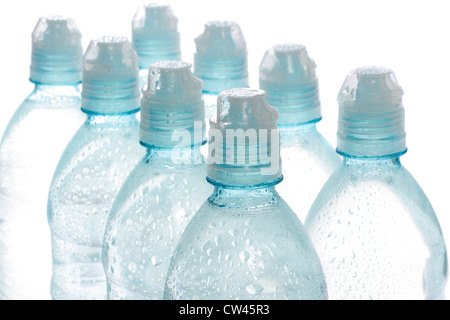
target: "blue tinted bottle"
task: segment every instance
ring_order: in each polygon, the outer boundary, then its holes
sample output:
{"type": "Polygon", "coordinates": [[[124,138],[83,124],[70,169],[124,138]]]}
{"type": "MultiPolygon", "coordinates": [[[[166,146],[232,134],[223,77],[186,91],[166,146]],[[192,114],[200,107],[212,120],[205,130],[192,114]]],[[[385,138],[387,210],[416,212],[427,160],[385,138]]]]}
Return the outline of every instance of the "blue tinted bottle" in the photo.
{"type": "Polygon", "coordinates": [[[347,77],[339,93],[339,118],[337,140],[337,152],[343,156],[343,163],[333,174],[320,192],[309,213],[305,224],[322,262],[329,290],[329,299],[374,299],[397,300],[443,299],[447,277],[447,254],[443,236],[437,217],[425,194],[409,172],[401,164],[400,157],[406,153],[404,122],[403,91],[391,70],[377,67],[365,67],[353,70],[347,77]]]}
{"type": "Polygon", "coordinates": [[[180,37],[178,30],[178,19],[174,14],[171,6],[162,4],[148,4],[138,8],[132,22],[132,44],[138,56],[139,63],[140,87],[145,88],[148,78],[149,67],[154,63],[161,61],[181,60],[180,37]]]}
{"type": "Polygon", "coordinates": [[[87,114],[87,119],[67,147],[55,172],[48,198],[48,219],[51,231],[53,254],[53,270],[51,286],[52,299],[106,299],[106,277],[103,271],[101,256],[104,229],[114,200],[124,180],[144,154],[138,142],[138,132],[139,124],[136,115],[140,108],[140,98],[137,56],[128,40],[121,37],[102,37],[91,42],[83,58],[82,110],[87,114]]]}
{"type": "Polygon", "coordinates": [[[233,88],[245,87],[249,86],[247,47],[241,28],[236,22],[230,21],[214,20],[206,23],[204,27],[204,32],[195,39],[196,49],[194,56],[194,75],[203,80],[203,95],[205,103],[205,112],[206,130],[209,131],[209,119],[216,115],[217,101],[218,94],[222,91],[233,88]]]}
{"type": "Polygon", "coordinates": [[[326,283],[319,260],[312,244],[299,219],[277,192],[275,187],[282,179],[277,123],[278,111],[266,103],[263,90],[243,89],[230,89],[219,94],[216,120],[211,118],[207,179],[214,187],[214,191],[194,216],[184,232],[173,255],[167,276],[164,297],[168,299],[194,300],[217,299],[223,300],[232,299],[327,299],[326,283]]]}
{"type": "Polygon", "coordinates": [[[107,276],[109,299],[162,299],[166,275],[172,253],[184,229],[192,217],[213,190],[206,180],[206,167],[199,148],[204,142],[204,106],[202,98],[202,81],[192,75],[190,64],[183,62],[167,61],[157,63],[151,66],[149,75],[148,88],[144,92],[141,111],[140,142],[147,153],[134,169],[122,187],[112,209],[105,233],[103,255],[104,268],[107,276]]]}
{"type": "Polygon", "coordinates": [[[317,76],[315,72],[316,64],[309,56],[304,46],[299,44],[280,44],[267,50],[260,65],[260,88],[266,91],[267,102],[279,110],[278,127],[280,131],[281,155],[283,162],[283,173],[284,181],[277,189],[303,223],[314,200],[325,182],[341,162],[339,157],[329,143],[317,129],[316,125],[322,119],[317,76]]]}
{"type": "Polygon", "coordinates": [[[48,190],[58,161],[66,146],[86,117],[80,110],[81,101],[80,92],[82,56],[81,34],[74,20],[58,16],[40,18],[32,34],[32,50],[30,72],[30,80],[35,86],[33,91],[19,107],[10,121],[4,133],[0,148],[0,299],[50,299],[51,259],[50,233],[47,222],[46,215],[48,190]]]}

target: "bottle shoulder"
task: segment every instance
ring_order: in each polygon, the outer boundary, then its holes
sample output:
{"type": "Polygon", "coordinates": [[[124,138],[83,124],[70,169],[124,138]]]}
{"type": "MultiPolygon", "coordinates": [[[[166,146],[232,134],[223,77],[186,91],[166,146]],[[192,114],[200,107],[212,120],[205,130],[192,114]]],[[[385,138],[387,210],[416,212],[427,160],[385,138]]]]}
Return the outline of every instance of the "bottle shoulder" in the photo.
{"type": "MultiPolygon", "coordinates": [[[[401,165],[385,166],[348,166],[344,164],[329,177],[313,204],[306,219],[305,224],[307,228],[317,227],[325,220],[328,225],[344,223],[342,222],[362,219],[361,223],[366,225],[377,222],[384,224],[398,225],[399,221],[408,221],[420,229],[427,229],[434,230],[441,234],[439,222],[433,209],[425,193],[409,171],[401,165]]],[[[351,226],[357,228],[356,224],[351,226]]]]}
{"type": "Polygon", "coordinates": [[[290,143],[293,144],[297,143],[306,144],[310,142],[315,142],[332,148],[328,141],[323,135],[317,128],[315,124],[310,124],[306,125],[279,126],[280,135],[280,139],[286,143],[290,143]]]}
{"type": "MultiPolygon", "coordinates": [[[[183,288],[193,288],[207,278],[202,275],[202,271],[215,277],[217,283],[224,281],[230,283],[241,283],[243,279],[248,279],[248,273],[257,275],[258,281],[245,283],[237,288],[229,288],[227,293],[236,296],[249,298],[256,294],[264,293],[258,297],[274,298],[270,283],[275,283],[288,289],[290,298],[299,298],[311,295],[318,299],[326,297],[325,282],[319,260],[309,238],[298,219],[286,205],[275,207],[269,211],[263,212],[259,209],[254,209],[248,212],[243,208],[239,210],[213,206],[209,202],[205,202],[186,228],[173,255],[168,274],[169,283],[181,281],[183,288]],[[187,277],[171,279],[181,269],[187,277]],[[300,282],[304,290],[297,291],[300,282]],[[297,283],[292,288],[288,283],[297,283]],[[271,274],[270,270],[279,270],[271,274]],[[198,264],[202,266],[199,272],[198,264]]],[[[207,293],[198,292],[200,298],[207,293]]],[[[175,293],[167,289],[169,295],[175,293]]]]}
{"type": "Polygon", "coordinates": [[[170,167],[166,165],[149,161],[147,157],[143,157],[132,170],[122,186],[118,194],[111,213],[111,220],[117,215],[126,215],[133,219],[135,218],[139,219],[143,216],[155,215],[169,215],[173,213],[171,210],[176,206],[179,210],[186,211],[193,206],[198,209],[212,192],[214,188],[205,180],[206,172],[206,165],[188,165],[174,166],[170,167]]]}
{"type": "Polygon", "coordinates": [[[19,112],[24,112],[30,109],[62,109],[69,108],[67,109],[75,108],[79,110],[81,107],[81,93],[79,89],[75,87],[53,87],[51,86],[46,89],[41,89],[37,88],[30,93],[19,106],[17,110],[19,112]]]}
{"type": "Polygon", "coordinates": [[[77,86],[46,86],[44,87],[37,87],[26,97],[25,101],[30,102],[38,103],[39,102],[44,103],[48,103],[57,105],[59,103],[63,104],[64,103],[74,101],[81,101],[81,89],[77,86]]]}
{"type": "Polygon", "coordinates": [[[160,270],[168,268],[171,255],[188,223],[213,190],[211,185],[205,179],[205,166],[192,166],[183,170],[152,170],[155,168],[145,163],[145,158],[138,163],[122,185],[109,214],[104,236],[104,261],[106,266],[114,265],[115,274],[110,277],[117,277],[128,272],[128,266],[129,262],[145,265],[145,273],[151,272],[156,277],[151,281],[163,281],[160,270]],[[130,247],[128,243],[139,243],[139,245],[130,247]],[[117,262],[112,261],[112,258],[117,258],[117,262]]]}
{"type": "MultiPolygon", "coordinates": [[[[90,126],[85,123],[78,130],[66,147],[61,157],[54,175],[54,180],[52,187],[54,188],[64,182],[68,183],[71,182],[71,178],[88,176],[106,181],[111,174],[111,180],[119,174],[129,173],[140,159],[144,158],[145,150],[139,143],[138,136],[138,126],[129,130],[99,130],[90,126]]],[[[83,184],[83,179],[77,179],[79,184],[83,184]]]]}
{"type": "Polygon", "coordinates": [[[306,154],[311,157],[315,157],[317,161],[326,161],[331,163],[336,167],[341,161],[341,159],[329,142],[315,127],[310,127],[304,128],[301,126],[297,126],[293,127],[280,127],[280,133],[281,155],[285,157],[295,154],[297,156],[301,154],[306,154]]]}
{"type": "Polygon", "coordinates": [[[225,229],[220,229],[220,225],[234,225],[236,229],[241,229],[244,233],[250,229],[259,230],[263,233],[267,232],[280,235],[288,232],[292,236],[302,238],[306,235],[303,226],[293,211],[281,197],[277,195],[270,200],[264,199],[259,200],[250,194],[245,198],[223,198],[217,197],[217,189],[203,204],[193,219],[192,228],[197,229],[203,229],[217,226],[216,232],[229,232],[225,229]]]}
{"type": "Polygon", "coordinates": [[[412,198],[419,196],[425,196],[423,191],[411,173],[403,165],[392,165],[386,166],[382,165],[366,166],[348,166],[343,163],[336,169],[325,184],[318,198],[338,197],[338,195],[352,193],[359,194],[368,192],[368,189],[374,189],[387,190],[394,194],[406,196],[412,198]]]}
{"type": "Polygon", "coordinates": [[[41,126],[44,121],[49,127],[58,126],[58,123],[66,123],[70,126],[73,122],[80,126],[87,117],[81,111],[81,99],[79,94],[76,94],[64,96],[55,96],[47,95],[43,96],[35,91],[30,94],[19,106],[15,111],[8,124],[3,135],[3,139],[8,139],[18,130],[35,130],[35,127],[41,126]]]}
{"type": "Polygon", "coordinates": [[[205,178],[207,169],[205,164],[178,165],[174,165],[167,161],[149,161],[148,157],[145,155],[137,164],[130,174],[124,186],[122,191],[134,192],[139,189],[146,188],[146,192],[152,192],[157,193],[161,190],[169,190],[175,188],[180,188],[189,189],[194,184],[206,185],[207,183],[205,178]]]}
{"type": "Polygon", "coordinates": [[[338,184],[347,185],[364,184],[372,182],[378,182],[392,188],[397,188],[401,189],[408,185],[418,186],[418,184],[411,173],[396,159],[389,159],[373,163],[367,162],[362,162],[356,165],[350,164],[344,160],[330,178],[329,183],[334,182],[337,186],[338,184]]]}
{"type": "MultiPolygon", "coordinates": [[[[132,140],[134,146],[139,145],[139,123],[136,118],[129,121],[107,121],[98,123],[92,122],[88,116],[87,120],[80,126],[77,132],[73,137],[71,143],[78,145],[82,145],[96,141],[106,143],[112,146],[117,145],[122,145],[127,140],[129,144],[132,140]]],[[[141,149],[145,151],[144,147],[140,146],[141,149]]]]}

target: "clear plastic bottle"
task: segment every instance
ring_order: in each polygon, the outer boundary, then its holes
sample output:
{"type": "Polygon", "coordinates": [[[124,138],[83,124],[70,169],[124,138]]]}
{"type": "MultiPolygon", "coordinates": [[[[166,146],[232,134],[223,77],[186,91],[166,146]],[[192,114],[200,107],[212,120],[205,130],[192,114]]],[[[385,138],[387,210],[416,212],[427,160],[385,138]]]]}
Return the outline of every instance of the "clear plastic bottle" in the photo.
{"type": "Polygon", "coordinates": [[[202,81],[192,75],[190,64],[184,62],[168,61],[154,64],[150,69],[148,89],[144,93],[142,104],[140,134],[140,142],[147,150],[147,155],[141,160],[123,185],[112,210],[105,232],[103,256],[104,268],[108,280],[108,299],[147,299],[162,300],[165,279],[172,253],[181,235],[191,218],[211,193],[213,188],[206,181],[206,166],[199,149],[204,140],[204,106],[202,98],[202,81]]]}
{"type": "Polygon", "coordinates": [[[48,202],[48,219],[51,231],[53,254],[53,271],[51,287],[51,294],[54,299],[106,299],[106,277],[103,271],[101,255],[104,230],[114,199],[127,176],[144,154],[138,142],[138,133],[139,123],[135,115],[140,107],[140,99],[137,56],[128,40],[121,37],[102,37],[91,42],[83,58],[82,110],[88,115],[87,120],[81,127],[67,147],[59,163],[51,185],[48,202]]]}
{"type": "Polygon", "coordinates": [[[283,161],[283,170],[284,182],[277,188],[280,194],[290,206],[303,223],[313,202],[324,184],[332,173],[340,165],[341,160],[329,143],[317,129],[316,124],[322,119],[317,77],[315,72],[316,64],[309,56],[304,45],[288,43],[274,46],[267,50],[260,65],[260,88],[266,91],[267,102],[279,110],[280,114],[278,122],[281,144],[281,157],[283,161]]]}
{"type": "Polygon", "coordinates": [[[69,141],[86,118],[80,110],[81,101],[80,91],[82,55],[81,34],[73,20],[57,16],[40,18],[32,34],[32,58],[30,70],[30,81],[35,84],[34,90],[19,107],[10,121],[4,133],[0,149],[0,299],[50,299],[51,259],[50,233],[46,218],[47,198],[51,180],[59,159],[69,141]]]}
{"type": "Polygon", "coordinates": [[[132,22],[132,43],[135,50],[138,55],[140,72],[140,87],[145,88],[148,78],[149,67],[155,62],[164,61],[181,60],[180,35],[178,31],[178,19],[174,14],[171,6],[164,4],[147,4],[149,5],[140,6],[136,12],[132,22]]]}
{"type": "Polygon", "coordinates": [[[217,120],[211,119],[207,180],[214,186],[214,191],[197,212],[185,230],[173,255],[167,276],[164,297],[168,299],[258,299],[327,299],[326,283],[318,257],[309,238],[297,216],[277,193],[275,187],[282,179],[277,125],[278,111],[267,104],[264,98],[265,91],[240,88],[223,91],[218,97],[217,120]]]}
{"type": "Polygon", "coordinates": [[[411,175],[401,164],[399,159],[406,151],[404,124],[403,92],[391,70],[377,67],[366,67],[353,70],[346,79],[340,91],[338,99],[340,105],[337,150],[344,158],[343,164],[330,178],[316,199],[306,220],[305,224],[321,260],[327,281],[330,299],[403,299],[443,299],[447,277],[447,255],[443,235],[435,212],[423,191],[411,175]]]}
{"type": "MultiPolygon", "coordinates": [[[[215,20],[206,23],[204,27],[204,32],[195,39],[196,49],[194,56],[194,75],[203,80],[203,96],[205,103],[205,107],[206,133],[209,129],[209,119],[216,114],[217,102],[217,98],[219,93],[227,89],[245,87],[249,86],[247,47],[243,34],[240,27],[236,22],[230,21],[215,20]]],[[[207,155],[207,148],[204,148],[204,154],[207,155]]]]}

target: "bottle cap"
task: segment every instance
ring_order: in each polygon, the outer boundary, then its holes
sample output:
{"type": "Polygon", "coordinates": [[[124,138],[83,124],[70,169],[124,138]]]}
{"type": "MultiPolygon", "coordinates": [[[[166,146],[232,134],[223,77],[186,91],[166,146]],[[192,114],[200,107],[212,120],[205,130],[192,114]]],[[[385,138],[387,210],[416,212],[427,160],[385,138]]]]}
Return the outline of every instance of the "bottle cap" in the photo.
{"type": "Polygon", "coordinates": [[[139,67],[142,69],[148,69],[154,62],[173,60],[180,60],[181,56],[180,43],[180,36],[178,30],[178,19],[174,14],[172,8],[168,5],[151,4],[139,7],[134,17],[132,24],[132,43],[139,57],[139,67]]]}
{"type": "Polygon", "coordinates": [[[74,20],[58,16],[49,16],[40,18],[32,34],[32,60],[30,68],[30,81],[37,83],[50,84],[74,84],[81,82],[82,58],[83,51],[81,41],[81,34],[74,20]]]}
{"type": "Polygon", "coordinates": [[[281,163],[279,148],[279,132],[277,128],[278,111],[266,103],[264,91],[246,88],[237,88],[223,91],[218,95],[217,118],[211,117],[209,136],[208,174],[207,178],[211,183],[233,187],[255,187],[271,183],[275,184],[282,180],[281,163]]]}
{"type": "Polygon", "coordinates": [[[268,103],[278,109],[280,113],[280,117],[278,123],[282,125],[297,124],[318,121],[321,119],[321,111],[318,86],[318,82],[315,71],[316,65],[314,61],[308,55],[305,46],[298,44],[290,44],[288,43],[275,46],[267,50],[261,63],[259,69],[259,76],[260,88],[267,92],[266,98],[268,103]]]}
{"type": "Polygon", "coordinates": [[[90,42],[89,46],[83,58],[83,77],[82,100],[82,109],[86,112],[105,114],[121,113],[139,110],[140,100],[138,69],[138,65],[137,56],[129,41],[125,37],[109,36],[104,36],[90,42]]]}
{"type": "Polygon", "coordinates": [[[352,70],[345,80],[338,95],[339,109],[339,117],[337,139],[337,152],[347,156],[366,157],[380,157],[406,153],[404,109],[402,102],[403,91],[398,83],[393,71],[387,68],[375,67],[363,67],[352,70]]]}
{"type": "Polygon", "coordinates": [[[196,47],[196,52],[194,56],[194,74],[204,81],[204,92],[218,93],[227,89],[239,87],[248,87],[247,46],[240,27],[237,23],[230,21],[212,21],[205,24],[204,33],[195,39],[196,47]]]}
{"type": "Polygon", "coordinates": [[[169,148],[179,146],[185,147],[203,143],[204,141],[205,124],[204,119],[204,106],[202,98],[202,81],[194,76],[191,71],[192,65],[188,63],[180,61],[165,61],[153,64],[150,68],[149,73],[147,89],[143,91],[140,128],[140,140],[143,145],[148,146],[165,147],[169,148]]]}

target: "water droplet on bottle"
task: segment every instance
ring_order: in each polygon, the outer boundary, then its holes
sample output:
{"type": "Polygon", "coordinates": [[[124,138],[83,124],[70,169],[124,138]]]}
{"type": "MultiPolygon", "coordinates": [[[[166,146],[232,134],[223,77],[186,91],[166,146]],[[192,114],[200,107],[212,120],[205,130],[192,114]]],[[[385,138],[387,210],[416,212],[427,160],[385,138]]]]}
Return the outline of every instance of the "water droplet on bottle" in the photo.
{"type": "Polygon", "coordinates": [[[132,273],[134,273],[136,271],[136,267],[135,263],[130,263],[128,267],[129,271],[132,273]]]}
{"type": "Polygon", "coordinates": [[[157,266],[161,264],[161,262],[159,258],[159,257],[156,256],[152,256],[151,261],[153,266],[157,266]]]}
{"type": "Polygon", "coordinates": [[[239,255],[240,258],[242,262],[247,262],[250,256],[249,252],[245,250],[243,251],[241,251],[239,255]]]}
{"type": "Polygon", "coordinates": [[[246,291],[250,294],[253,295],[257,295],[263,292],[264,288],[264,287],[258,284],[250,284],[246,287],[246,291]]]}

